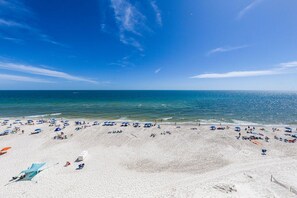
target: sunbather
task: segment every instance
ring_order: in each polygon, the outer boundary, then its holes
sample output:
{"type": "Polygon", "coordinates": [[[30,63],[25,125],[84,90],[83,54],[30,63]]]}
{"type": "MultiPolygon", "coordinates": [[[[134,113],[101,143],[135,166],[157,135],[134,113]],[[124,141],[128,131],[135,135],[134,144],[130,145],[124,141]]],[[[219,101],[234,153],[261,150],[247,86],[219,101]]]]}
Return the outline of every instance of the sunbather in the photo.
{"type": "Polygon", "coordinates": [[[80,164],[79,164],[77,169],[79,170],[83,168],[84,168],[85,163],[84,165],[84,163],[80,164]]]}

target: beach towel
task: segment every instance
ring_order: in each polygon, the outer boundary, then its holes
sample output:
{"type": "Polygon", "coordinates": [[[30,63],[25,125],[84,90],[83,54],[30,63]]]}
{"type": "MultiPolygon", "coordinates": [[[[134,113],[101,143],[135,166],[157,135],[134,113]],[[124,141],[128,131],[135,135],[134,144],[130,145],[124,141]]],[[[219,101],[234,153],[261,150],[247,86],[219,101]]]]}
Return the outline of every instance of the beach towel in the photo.
{"type": "Polygon", "coordinates": [[[255,140],[252,140],[251,142],[257,145],[261,145],[263,144],[255,140]]]}

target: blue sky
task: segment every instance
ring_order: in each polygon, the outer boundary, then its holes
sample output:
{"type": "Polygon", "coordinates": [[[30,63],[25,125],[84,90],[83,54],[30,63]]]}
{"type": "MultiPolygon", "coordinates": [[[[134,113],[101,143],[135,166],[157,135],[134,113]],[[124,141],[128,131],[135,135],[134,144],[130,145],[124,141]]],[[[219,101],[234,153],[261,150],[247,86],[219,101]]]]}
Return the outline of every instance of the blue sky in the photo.
{"type": "Polygon", "coordinates": [[[183,1],[157,0],[62,0],[0,0],[0,89],[186,89],[194,90],[198,89],[231,90],[297,90],[297,0],[187,0],[183,1]]]}

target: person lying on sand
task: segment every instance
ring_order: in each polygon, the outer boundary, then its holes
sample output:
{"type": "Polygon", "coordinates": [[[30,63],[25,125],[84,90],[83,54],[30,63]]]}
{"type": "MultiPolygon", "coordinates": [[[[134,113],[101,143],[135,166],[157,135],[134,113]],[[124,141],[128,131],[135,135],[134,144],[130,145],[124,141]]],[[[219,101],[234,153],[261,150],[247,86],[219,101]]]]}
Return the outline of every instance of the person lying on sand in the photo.
{"type": "Polygon", "coordinates": [[[83,169],[85,165],[84,163],[80,164],[79,163],[77,170],[83,169]]]}

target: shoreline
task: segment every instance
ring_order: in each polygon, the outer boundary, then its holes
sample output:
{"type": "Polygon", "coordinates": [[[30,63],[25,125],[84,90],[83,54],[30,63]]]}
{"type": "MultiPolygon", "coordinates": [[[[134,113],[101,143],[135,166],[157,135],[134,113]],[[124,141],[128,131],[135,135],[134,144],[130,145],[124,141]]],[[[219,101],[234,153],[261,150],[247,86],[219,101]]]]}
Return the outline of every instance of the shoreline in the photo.
{"type": "Polygon", "coordinates": [[[280,124],[276,123],[276,124],[271,123],[267,124],[256,123],[244,121],[237,120],[238,122],[231,123],[229,122],[221,122],[217,120],[213,122],[207,120],[197,121],[187,121],[183,122],[171,121],[165,120],[167,121],[155,120],[145,120],[147,121],[141,120],[117,119],[106,119],[91,117],[83,118],[85,117],[79,117],[75,118],[71,117],[65,117],[45,116],[47,117],[39,116],[41,117],[35,116],[25,116],[21,117],[8,117],[0,118],[0,122],[4,120],[35,120],[33,121],[42,120],[49,120],[52,118],[59,120],[69,120],[73,121],[78,120],[84,120],[90,122],[98,121],[98,122],[102,123],[106,121],[110,121],[118,123],[127,122],[131,123],[135,123],[137,122],[142,124],[147,123],[156,123],[159,125],[179,125],[188,126],[186,125],[194,126],[198,126],[199,124],[202,126],[209,126],[214,125],[221,126],[219,125],[226,126],[242,126],[246,127],[248,126],[263,127],[267,126],[268,127],[290,127],[297,128],[297,124],[280,124]]]}

